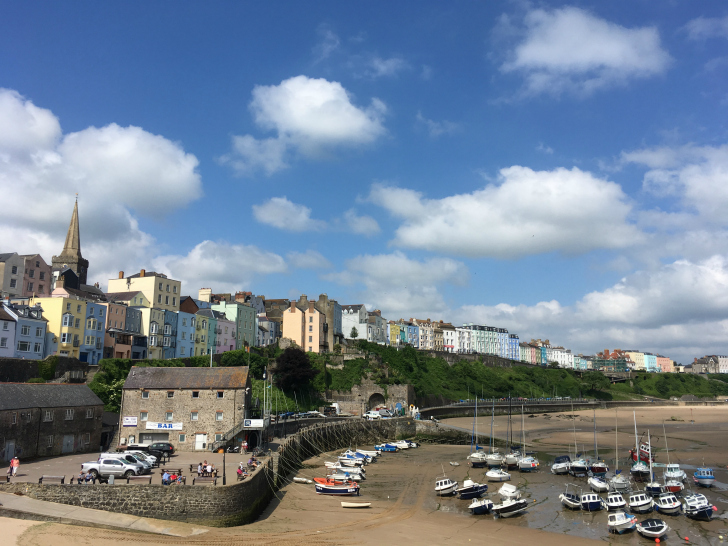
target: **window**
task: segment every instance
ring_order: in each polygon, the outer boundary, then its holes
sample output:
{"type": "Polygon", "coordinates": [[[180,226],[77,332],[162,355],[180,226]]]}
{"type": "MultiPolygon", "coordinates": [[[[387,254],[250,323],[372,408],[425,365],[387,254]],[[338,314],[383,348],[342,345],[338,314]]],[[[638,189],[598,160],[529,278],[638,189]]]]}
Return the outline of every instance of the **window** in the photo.
{"type": "Polygon", "coordinates": [[[65,420],[73,420],[74,414],[74,410],[72,409],[66,409],[65,412],[65,420]]]}
{"type": "Polygon", "coordinates": [[[196,412],[191,412],[190,416],[190,420],[193,421],[198,421],[198,412],[194,411],[196,412]]]}
{"type": "Polygon", "coordinates": [[[313,328],[311,324],[309,327],[309,332],[312,332],[313,330],[313,328]]]}
{"type": "Polygon", "coordinates": [[[192,391],[192,398],[199,398],[199,391],[192,391]]]}
{"type": "Polygon", "coordinates": [[[215,417],[216,421],[222,421],[223,419],[223,412],[216,412],[216,416],[215,417]]]}
{"type": "Polygon", "coordinates": [[[71,307],[71,305],[72,304],[68,303],[66,305],[66,311],[70,311],[71,307]]]}
{"type": "Polygon", "coordinates": [[[80,318],[76,318],[75,321],[75,328],[80,328],[80,318]]]}
{"type": "Polygon", "coordinates": [[[43,329],[40,327],[36,327],[35,337],[42,337],[43,333],[43,329]]]}
{"type": "Polygon", "coordinates": [[[17,279],[11,279],[10,282],[10,288],[16,288],[17,284],[17,279]]]}
{"type": "Polygon", "coordinates": [[[77,312],[80,313],[82,309],[82,306],[81,305],[77,305],[77,312]]]}
{"type": "Polygon", "coordinates": [[[2,329],[6,331],[9,329],[9,323],[7,321],[3,321],[3,327],[2,329]]]}
{"type": "Polygon", "coordinates": [[[45,278],[45,272],[40,272],[39,274],[39,278],[40,280],[44,280],[45,278]]]}
{"type": "Polygon", "coordinates": [[[169,336],[171,333],[171,327],[169,324],[165,324],[164,327],[164,334],[165,336],[169,336]]]}
{"type": "Polygon", "coordinates": [[[170,338],[168,337],[164,337],[163,340],[163,346],[166,347],[170,347],[171,343],[170,338]]]}
{"type": "Polygon", "coordinates": [[[7,337],[3,337],[1,338],[0,339],[0,348],[7,348],[7,342],[8,338],[7,337]]]}
{"type": "Polygon", "coordinates": [[[173,398],[174,396],[174,391],[168,391],[167,394],[167,398],[173,398]]]}
{"type": "Polygon", "coordinates": [[[173,293],[176,294],[177,292],[177,286],[175,286],[177,285],[173,286],[173,293]]]}
{"type": "Polygon", "coordinates": [[[217,398],[220,399],[224,398],[224,391],[217,391],[217,398]]]}
{"type": "Polygon", "coordinates": [[[216,433],[215,436],[215,441],[218,442],[222,440],[222,436],[224,436],[220,433],[216,433]]]}
{"type": "Polygon", "coordinates": [[[169,305],[169,296],[165,296],[165,305],[169,305]]]}
{"type": "Polygon", "coordinates": [[[11,271],[12,274],[16,274],[18,273],[18,269],[17,266],[12,266],[11,271]]]}
{"type": "Polygon", "coordinates": [[[309,336],[309,342],[312,342],[312,336],[309,336]]]}
{"type": "Polygon", "coordinates": [[[42,349],[41,343],[37,342],[35,343],[34,344],[34,353],[40,354],[42,349]]]}
{"type": "Polygon", "coordinates": [[[159,285],[159,289],[160,291],[163,290],[163,283],[160,282],[159,285]]]}
{"type": "Polygon", "coordinates": [[[62,333],[61,336],[61,343],[70,343],[70,334],[68,333],[62,333]]]}
{"type": "Polygon", "coordinates": [[[35,270],[33,269],[32,268],[29,272],[29,276],[30,278],[34,278],[35,270]]]}
{"type": "Polygon", "coordinates": [[[162,295],[160,293],[158,296],[158,303],[161,303],[162,299],[162,295]]]}
{"type": "Polygon", "coordinates": [[[172,300],[172,305],[175,306],[176,306],[176,297],[173,297],[172,300]]]}
{"type": "Polygon", "coordinates": [[[86,413],[86,418],[89,419],[93,419],[94,415],[94,411],[93,408],[87,408],[86,413]]]}
{"type": "Polygon", "coordinates": [[[309,352],[312,352],[312,348],[313,347],[309,346],[309,352]]]}
{"type": "Polygon", "coordinates": [[[309,322],[312,323],[313,321],[313,317],[311,316],[309,316],[309,322]]]}
{"type": "Polygon", "coordinates": [[[33,290],[33,287],[34,283],[33,282],[29,282],[28,285],[28,290],[31,291],[33,290]]]}
{"type": "Polygon", "coordinates": [[[44,422],[49,422],[53,421],[53,411],[51,410],[45,410],[44,415],[44,422]]]}
{"type": "Polygon", "coordinates": [[[170,290],[170,286],[168,283],[166,286],[166,292],[169,292],[170,290]]]}
{"type": "Polygon", "coordinates": [[[201,342],[204,343],[205,343],[205,336],[203,335],[201,335],[201,342]]]}
{"type": "Polygon", "coordinates": [[[90,433],[88,432],[83,435],[82,440],[84,444],[89,444],[90,442],[90,433]]]}
{"type": "Polygon", "coordinates": [[[148,419],[148,412],[140,412],[140,421],[147,421],[148,419]]]}
{"type": "Polygon", "coordinates": [[[149,391],[142,391],[141,396],[142,399],[149,399],[149,391]]]}
{"type": "Polygon", "coordinates": [[[165,420],[168,421],[172,421],[173,419],[173,412],[166,412],[165,415],[165,420]]]}
{"type": "Polygon", "coordinates": [[[184,443],[186,439],[186,435],[184,434],[179,434],[179,441],[180,443],[184,443]]]}
{"type": "Polygon", "coordinates": [[[181,339],[184,340],[186,339],[186,332],[182,331],[184,332],[181,332],[181,339]]]}
{"type": "Polygon", "coordinates": [[[11,414],[11,424],[16,424],[17,422],[17,414],[18,413],[14,412],[12,413],[11,414]]]}
{"type": "Polygon", "coordinates": [[[48,448],[52,448],[54,444],[54,436],[52,435],[48,435],[46,439],[46,447],[48,448]]]}
{"type": "Polygon", "coordinates": [[[30,335],[30,327],[27,325],[23,325],[21,328],[21,335],[27,336],[30,335]]]}
{"type": "Polygon", "coordinates": [[[186,353],[186,349],[183,345],[181,348],[181,355],[185,355],[186,353]]]}
{"type": "Polygon", "coordinates": [[[29,352],[30,350],[30,343],[26,341],[18,341],[17,346],[18,353],[19,352],[29,352]]]}
{"type": "Polygon", "coordinates": [[[182,326],[185,327],[187,326],[187,319],[185,318],[183,318],[182,322],[182,326]]]}
{"type": "Polygon", "coordinates": [[[99,322],[97,324],[97,331],[102,331],[102,324],[103,323],[99,322]]]}
{"type": "Polygon", "coordinates": [[[87,321],[87,325],[86,328],[89,329],[93,329],[95,328],[94,321],[90,319],[87,321]]]}

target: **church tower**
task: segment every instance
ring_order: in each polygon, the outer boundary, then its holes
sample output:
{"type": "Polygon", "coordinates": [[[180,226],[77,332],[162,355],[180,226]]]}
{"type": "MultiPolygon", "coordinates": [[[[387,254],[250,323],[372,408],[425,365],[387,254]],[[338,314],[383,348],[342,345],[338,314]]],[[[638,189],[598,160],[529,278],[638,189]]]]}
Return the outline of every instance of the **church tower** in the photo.
{"type": "Polygon", "coordinates": [[[74,271],[78,277],[80,284],[87,284],[87,271],[89,266],[89,262],[81,256],[80,235],[78,212],[78,204],[76,199],[71,220],[63,249],[60,255],[52,257],[52,270],[55,272],[67,267],[74,271]]]}

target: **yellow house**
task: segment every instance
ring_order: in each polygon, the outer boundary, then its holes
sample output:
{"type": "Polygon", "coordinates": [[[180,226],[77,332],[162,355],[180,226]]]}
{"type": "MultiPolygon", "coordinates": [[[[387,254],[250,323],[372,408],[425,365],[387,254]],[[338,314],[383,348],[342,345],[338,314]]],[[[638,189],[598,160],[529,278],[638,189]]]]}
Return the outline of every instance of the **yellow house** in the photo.
{"type": "Polygon", "coordinates": [[[87,310],[87,305],[86,301],[61,297],[33,297],[29,299],[31,306],[38,304],[42,307],[44,317],[48,322],[47,331],[53,334],[53,345],[57,347],[55,355],[79,358],[79,348],[83,341],[83,337],[87,310]]]}
{"type": "Polygon", "coordinates": [[[195,332],[194,356],[207,355],[209,327],[209,320],[205,317],[201,315],[196,315],[195,318],[196,321],[195,332]]]}
{"type": "Polygon", "coordinates": [[[308,308],[303,311],[296,306],[296,302],[292,301],[290,307],[282,313],[283,319],[282,337],[291,339],[300,347],[305,351],[309,352],[320,353],[325,352],[325,342],[324,327],[326,323],[326,318],[324,314],[315,309],[313,301],[309,303],[308,308]]]}
{"type": "Polygon", "coordinates": [[[154,272],[148,272],[143,269],[138,273],[125,278],[123,271],[119,272],[119,277],[116,279],[110,279],[108,285],[108,292],[112,293],[121,292],[141,291],[154,308],[178,312],[179,308],[181,292],[181,282],[167,278],[165,274],[154,272]]]}
{"type": "Polygon", "coordinates": [[[143,335],[147,336],[147,355],[149,359],[164,359],[162,343],[163,339],[163,332],[165,321],[165,315],[164,311],[156,308],[140,308],[142,318],[141,323],[143,335]]]}
{"type": "Polygon", "coordinates": [[[629,355],[631,359],[635,364],[635,370],[639,370],[644,371],[646,367],[645,366],[645,357],[644,353],[640,352],[632,351],[624,351],[629,355]]]}

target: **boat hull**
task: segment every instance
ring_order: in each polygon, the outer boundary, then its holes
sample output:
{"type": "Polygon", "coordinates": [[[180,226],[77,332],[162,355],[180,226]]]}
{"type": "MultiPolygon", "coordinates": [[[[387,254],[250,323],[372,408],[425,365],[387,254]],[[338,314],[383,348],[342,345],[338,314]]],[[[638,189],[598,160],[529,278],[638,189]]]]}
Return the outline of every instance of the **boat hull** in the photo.
{"type": "Polygon", "coordinates": [[[507,501],[500,505],[493,506],[492,511],[500,517],[505,518],[515,516],[524,512],[528,506],[528,502],[524,500],[518,500],[514,501],[507,501]]]}
{"type": "Polygon", "coordinates": [[[560,494],[559,498],[563,506],[572,510],[581,510],[581,503],[577,496],[572,495],[560,494]]]}
{"type": "Polygon", "coordinates": [[[473,515],[480,515],[488,513],[493,507],[493,502],[488,499],[481,499],[483,500],[478,500],[472,503],[468,507],[473,515]]]}
{"type": "Polygon", "coordinates": [[[479,498],[483,496],[487,491],[489,487],[485,484],[481,484],[476,487],[468,488],[468,490],[461,490],[458,492],[460,500],[469,500],[479,498]]]}
{"type": "Polygon", "coordinates": [[[320,484],[316,483],[315,486],[316,492],[317,494],[332,495],[355,496],[359,496],[359,487],[349,486],[325,485],[320,484]]]}

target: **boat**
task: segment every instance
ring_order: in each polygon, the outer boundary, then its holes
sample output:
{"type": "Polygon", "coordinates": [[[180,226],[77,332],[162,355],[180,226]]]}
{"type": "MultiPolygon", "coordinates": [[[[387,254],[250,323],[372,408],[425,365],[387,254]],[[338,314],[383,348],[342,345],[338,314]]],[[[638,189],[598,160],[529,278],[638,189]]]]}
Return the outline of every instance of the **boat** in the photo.
{"type": "Polygon", "coordinates": [[[364,459],[346,456],[339,456],[337,459],[341,465],[350,467],[357,466],[362,466],[366,463],[364,459]]]}
{"type": "MultiPolygon", "coordinates": [[[[633,411],[635,435],[635,449],[629,451],[632,456],[632,460],[636,461],[630,470],[633,479],[638,483],[651,478],[651,473],[650,468],[646,462],[650,460],[649,451],[643,461],[641,457],[639,460],[633,454],[638,452],[639,441],[637,433],[636,416],[636,412],[633,411]]],[[[647,449],[646,444],[642,444],[643,448],[647,449]]]]}
{"type": "MultiPolygon", "coordinates": [[[[471,452],[467,457],[470,461],[471,466],[474,468],[484,468],[487,464],[486,455],[477,444],[477,427],[478,405],[478,400],[476,396],[473,424],[473,431],[471,435],[471,452]]],[[[491,432],[491,438],[492,436],[492,430],[491,432]]]]}
{"type": "Polygon", "coordinates": [[[694,474],[694,482],[698,485],[705,487],[711,487],[715,479],[712,468],[700,467],[702,468],[697,468],[694,474]]]}
{"type": "Polygon", "coordinates": [[[347,450],[340,455],[364,460],[368,464],[372,462],[374,458],[368,455],[355,451],[351,450],[347,450]]]}
{"type": "Polygon", "coordinates": [[[673,464],[668,463],[665,470],[664,474],[665,480],[671,480],[684,481],[687,477],[685,471],[681,469],[679,464],[671,463],[673,464]]]}
{"type": "Polygon", "coordinates": [[[311,480],[306,478],[297,477],[293,477],[293,482],[300,483],[308,484],[312,484],[315,483],[311,480]]]}
{"type": "Polygon", "coordinates": [[[483,451],[476,451],[468,456],[468,459],[470,459],[470,463],[473,468],[483,468],[487,466],[487,462],[486,455],[483,451]]]}
{"type": "Polygon", "coordinates": [[[366,475],[366,471],[363,467],[357,466],[348,466],[342,465],[339,461],[335,462],[328,462],[324,462],[327,469],[336,470],[353,474],[358,474],[364,476],[366,475]]]}
{"type": "Polygon", "coordinates": [[[394,445],[401,450],[408,449],[412,446],[410,444],[408,441],[404,440],[400,440],[392,442],[388,442],[389,444],[394,445]]]}
{"type": "Polygon", "coordinates": [[[357,449],[356,452],[359,453],[370,456],[374,459],[377,457],[381,456],[381,451],[377,450],[367,450],[357,449]]]}
{"type": "Polygon", "coordinates": [[[569,474],[575,477],[587,477],[589,470],[589,465],[587,461],[583,458],[579,458],[571,462],[569,469],[569,474]]]}
{"type": "Polygon", "coordinates": [[[484,514],[490,511],[493,506],[493,502],[486,498],[474,500],[468,507],[473,515],[479,515],[484,514]]]}
{"type": "Polygon", "coordinates": [[[510,468],[517,466],[519,459],[523,456],[519,450],[513,450],[504,455],[504,463],[510,468]]]}
{"type": "Polygon", "coordinates": [[[626,531],[634,529],[636,525],[637,521],[636,517],[623,511],[612,513],[608,516],[608,531],[621,534],[626,531]]]}
{"type": "Polygon", "coordinates": [[[576,493],[570,492],[569,489],[570,485],[567,484],[565,492],[558,496],[563,506],[573,510],[580,510],[582,509],[580,496],[576,493]]]}
{"type": "Polygon", "coordinates": [[[456,466],[460,466],[460,463],[458,462],[451,462],[453,461],[449,462],[450,465],[455,467],[456,466]]]}
{"type": "Polygon", "coordinates": [[[592,493],[585,493],[580,496],[580,501],[582,510],[587,511],[597,511],[601,510],[605,507],[604,502],[598,494],[592,493]]]}
{"type": "Polygon", "coordinates": [[[520,493],[517,488],[517,487],[511,484],[503,484],[498,491],[502,501],[509,500],[515,500],[520,498],[520,493]]]}
{"type": "Polygon", "coordinates": [[[570,467],[571,460],[569,455],[565,455],[561,456],[557,456],[551,466],[551,471],[553,474],[560,475],[568,474],[570,467]]]}
{"type": "Polygon", "coordinates": [[[491,421],[490,442],[490,451],[485,457],[487,466],[492,468],[493,467],[500,467],[504,462],[504,455],[500,453],[495,449],[493,433],[494,421],[494,400],[493,400],[491,421]]]}
{"type": "Polygon", "coordinates": [[[676,480],[666,480],[664,484],[663,488],[666,492],[675,493],[679,493],[684,490],[684,485],[682,481],[676,480]]]}
{"type": "Polygon", "coordinates": [[[341,504],[342,508],[368,508],[371,506],[371,502],[348,502],[342,501],[341,504]]]}
{"type": "Polygon", "coordinates": [[[488,488],[487,484],[481,484],[468,479],[463,482],[463,487],[456,489],[455,492],[461,500],[468,500],[482,497],[486,493],[488,488]]]}
{"type": "Polygon", "coordinates": [[[700,520],[710,521],[715,507],[711,506],[704,494],[692,494],[684,497],[683,510],[686,516],[693,519],[700,520]]]}
{"type": "Polygon", "coordinates": [[[595,476],[591,476],[587,481],[588,484],[592,491],[599,492],[607,492],[609,489],[609,485],[607,481],[602,478],[595,476]]]}
{"type": "Polygon", "coordinates": [[[339,495],[359,495],[359,485],[352,481],[345,482],[324,478],[314,478],[316,494],[339,495]]]}
{"type": "Polygon", "coordinates": [[[438,477],[436,481],[435,491],[438,496],[443,496],[455,494],[458,485],[458,481],[453,481],[445,475],[441,476],[443,477],[438,477]]]}
{"type": "Polygon", "coordinates": [[[607,509],[611,511],[624,509],[627,504],[622,494],[618,492],[609,492],[605,502],[607,509]]]}
{"type": "Polygon", "coordinates": [[[630,510],[639,513],[648,513],[652,511],[654,503],[653,499],[645,492],[637,492],[629,495],[629,506],[630,510]]]}
{"type": "Polygon", "coordinates": [[[493,513],[503,518],[512,517],[522,513],[527,509],[529,502],[525,499],[515,499],[511,500],[506,500],[497,505],[493,505],[492,509],[493,513]]]}
{"type": "Polygon", "coordinates": [[[524,472],[528,472],[537,471],[539,466],[539,461],[534,457],[526,454],[525,431],[525,419],[524,408],[522,405],[522,450],[521,450],[524,455],[518,461],[518,465],[519,471],[524,472]]]}
{"type": "Polygon", "coordinates": [[[500,482],[509,481],[511,478],[511,474],[501,469],[494,468],[489,470],[485,473],[487,480],[493,482],[500,482]]]}
{"type": "Polygon", "coordinates": [[[637,462],[637,458],[636,453],[639,452],[639,460],[646,463],[652,460],[654,463],[654,458],[651,453],[651,446],[649,442],[647,444],[643,443],[639,443],[639,448],[637,448],[637,443],[634,450],[630,450],[630,456],[633,461],[637,462]]]}
{"type": "Polygon", "coordinates": [[[512,416],[512,399],[509,393],[509,413],[508,417],[506,439],[509,450],[509,452],[504,455],[504,462],[509,468],[513,468],[517,466],[522,454],[520,450],[514,448],[512,440],[513,435],[512,416]]]}
{"type": "Polygon", "coordinates": [[[658,512],[669,515],[674,515],[680,512],[682,508],[681,504],[673,493],[661,493],[658,498],[654,500],[654,504],[658,512]]]}
{"type": "Polygon", "coordinates": [[[395,452],[399,450],[396,446],[389,444],[381,444],[379,445],[375,445],[375,449],[382,452],[395,452]]]}
{"type": "MultiPolygon", "coordinates": [[[[659,495],[664,492],[663,485],[659,483],[655,480],[654,474],[652,468],[652,461],[650,458],[649,463],[649,474],[651,481],[647,483],[645,487],[645,491],[649,494],[655,496],[659,495]]],[[[651,446],[650,437],[650,433],[648,429],[648,442],[651,446]]]]}
{"type": "Polygon", "coordinates": [[[670,529],[666,522],[660,519],[653,519],[648,519],[640,523],[637,523],[636,528],[641,535],[647,538],[659,539],[667,533],[670,529]]]}
{"type": "Polygon", "coordinates": [[[664,420],[663,421],[663,432],[665,439],[667,458],[668,461],[663,476],[665,483],[665,489],[670,492],[675,493],[679,493],[684,487],[682,483],[687,477],[686,473],[680,468],[679,464],[671,463],[670,462],[669,450],[664,420]]]}
{"type": "Polygon", "coordinates": [[[590,470],[593,476],[604,477],[609,470],[608,466],[603,460],[599,461],[598,446],[596,430],[596,419],[595,410],[593,410],[594,436],[595,459],[590,466],[590,470]]]}
{"type": "Polygon", "coordinates": [[[619,473],[622,471],[617,470],[615,474],[609,481],[610,488],[614,491],[625,491],[630,489],[631,485],[629,478],[623,474],[619,473]]]}
{"type": "Polygon", "coordinates": [[[357,482],[361,481],[366,478],[360,474],[351,473],[340,471],[334,471],[327,475],[330,479],[338,481],[345,481],[349,480],[357,482]]]}

